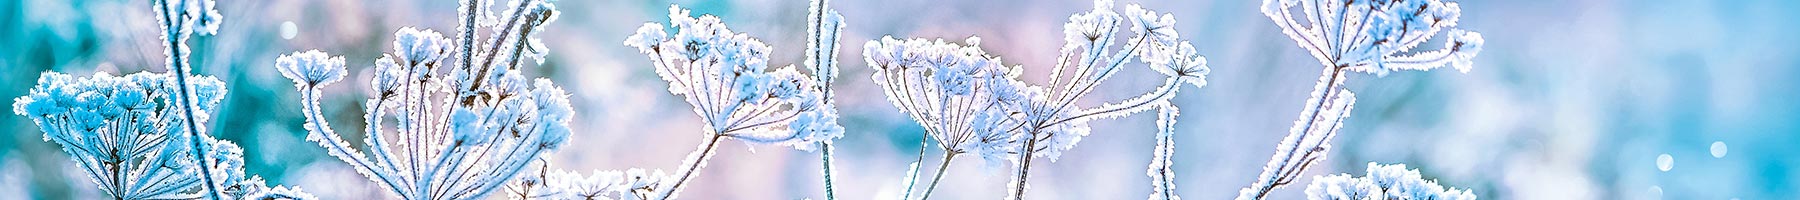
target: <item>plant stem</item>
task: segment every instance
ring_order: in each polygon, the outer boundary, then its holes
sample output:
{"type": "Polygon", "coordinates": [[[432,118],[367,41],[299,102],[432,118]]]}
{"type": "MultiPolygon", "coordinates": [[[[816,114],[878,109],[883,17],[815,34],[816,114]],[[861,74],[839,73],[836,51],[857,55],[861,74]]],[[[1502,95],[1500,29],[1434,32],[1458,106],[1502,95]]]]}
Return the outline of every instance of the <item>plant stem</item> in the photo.
{"type": "Polygon", "coordinates": [[[1021,156],[1020,162],[1018,164],[1020,167],[1017,172],[1016,178],[1013,183],[1014,190],[1009,196],[1015,200],[1022,200],[1027,186],[1027,181],[1032,155],[1038,140],[1036,139],[1038,134],[1037,128],[1032,128],[1026,142],[1026,145],[1022,147],[1020,156],[1021,156]]]}
{"type": "MultiPolygon", "coordinates": [[[[1306,142],[1316,124],[1321,121],[1320,113],[1329,108],[1327,104],[1337,97],[1339,89],[1344,82],[1343,77],[1346,70],[1342,67],[1327,68],[1320,81],[1312,93],[1319,94],[1318,101],[1308,101],[1311,112],[1304,113],[1300,117],[1307,120],[1298,132],[1291,132],[1288,138],[1294,138],[1291,144],[1285,144],[1291,141],[1283,141],[1277,148],[1285,146],[1289,149],[1278,149],[1278,152],[1283,152],[1282,156],[1272,158],[1266,166],[1275,166],[1275,168],[1267,168],[1262,176],[1277,176],[1273,178],[1259,178],[1258,182],[1252,185],[1257,191],[1253,199],[1263,199],[1275,188],[1289,183],[1295,177],[1283,176],[1287,174],[1298,174],[1308,168],[1307,162],[1314,162],[1310,160],[1299,160],[1303,163],[1291,166],[1288,164],[1293,162],[1298,151],[1305,150],[1310,154],[1314,151],[1324,151],[1319,145],[1307,145],[1311,148],[1302,149],[1301,144],[1306,142]]],[[[1300,159],[1311,156],[1303,155],[1300,159]]],[[[1320,141],[1321,144],[1328,141],[1320,141]]]]}
{"type": "Polygon", "coordinates": [[[927,136],[921,138],[920,146],[918,155],[913,163],[910,167],[910,171],[906,176],[907,181],[905,190],[903,190],[903,195],[902,200],[910,199],[910,196],[917,182],[917,174],[921,171],[918,165],[922,163],[924,159],[924,155],[927,145],[927,139],[931,138],[927,136]]]}
{"type": "Polygon", "coordinates": [[[933,178],[928,185],[927,190],[921,196],[920,200],[928,199],[933,192],[943,176],[946,174],[947,168],[954,157],[961,153],[953,151],[946,151],[944,158],[937,170],[933,178]]]}
{"type": "MultiPolygon", "coordinates": [[[[165,46],[170,49],[170,64],[169,68],[175,75],[179,90],[178,103],[182,104],[185,125],[190,141],[190,148],[194,157],[199,164],[207,199],[220,199],[215,181],[211,176],[211,169],[214,164],[206,158],[206,150],[194,116],[194,109],[195,105],[187,79],[188,69],[186,57],[188,52],[180,45],[187,36],[179,30],[186,28],[186,17],[181,17],[177,11],[182,11],[171,7],[167,1],[152,2],[163,6],[162,14],[167,26],[165,30],[165,46]]],[[[182,2],[174,7],[187,8],[186,1],[182,2]]]]}
{"type": "Polygon", "coordinates": [[[684,166],[678,178],[670,187],[659,192],[658,199],[672,199],[686,182],[694,176],[700,169],[704,167],[706,163],[712,156],[716,150],[717,145],[723,136],[716,134],[707,134],[707,142],[701,145],[699,149],[689,155],[690,160],[684,166]]]}
{"type": "Polygon", "coordinates": [[[820,143],[822,151],[821,156],[825,196],[827,200],[835,200],[833,178],[833,167],[832,163],[833,159],[832,155],[833,147],[830,141],[822,141],[820,143]]]}

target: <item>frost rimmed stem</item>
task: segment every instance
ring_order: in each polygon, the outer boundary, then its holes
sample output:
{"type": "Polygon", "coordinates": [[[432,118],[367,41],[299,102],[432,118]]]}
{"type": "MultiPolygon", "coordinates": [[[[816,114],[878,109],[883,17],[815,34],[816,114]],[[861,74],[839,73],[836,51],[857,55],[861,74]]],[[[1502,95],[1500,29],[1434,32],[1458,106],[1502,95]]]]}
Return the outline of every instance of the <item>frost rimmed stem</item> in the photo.
{"type": "Polygon", "coordinates": [[[190,150],[199,165],[205,191],[204,197],[208,199],[221,199],[216,181],[212,176],[212,167],[217,164],[206,158],[205,145],[201,136],[194,111],[194,101],[188,81],[188,69],[186,57],[189,52],[183,42],[187,39],[188,35],[182,31],[188,27],[187,12],[175,8],[180,8],[184,9],[188,8],[187,1],[180,1],[178,5],[171,6],[167,0],[156,0],[151,3],[159,6],[160,19],[164,24],[164,33],[165,45],[168,49],[170,62],[168,68],[173,72],[180,91],[178,99],[185,117],[183,121],[188,133],[190,150]]]}
{"type": "Polygon", "coordinates": [[[681,169],[673,183],[668,187],[660,190],[655,199],[673,199],[678,195],[679,191],[693,176],[697,175],[698,171],[706,166],[707,162],[715,153],[719,142],[725,136],[716,134],[707,134],[706,142],[701,144],[697,150],[691,153],[684,162],[681,169]]]}
{"type": "Polygon", "coordinates": [[[821,155],[823,182],[825,197],[828,200],[835,200],[833,177],[834,174],[832,161],[833,161],[832,153],[834,150],[831,141],[820,141],[821,151],[822,149],[821,155]]]}
{"type": "Polygon", "coordinates": [[[1312,165],[1324,159],[1330,146],[1329,142],[1335,135],[1338,128],[1342,126],[1342,120],[1349,116],[1349,111],[1354,101],[1354,94],[1342,89],[1347,71],[1346,67],[1328,67],[1315,87],[1300,118],[1290,130],[1289,135],[1284,138],[1277,148],[1277,151],[1258,176],[1258,180],[1250,186],[1241,190],[1237,199],[1263,199],[1274,189],[1291,183],[1312,165]]]}
{"type": "Polygon", "coordinates": [[[921,196],[920,200],[928,199],[933,192],[943,176],[945,175],[948,168],[953,160],[953,158],[962,153],[958,152],[951,151],[945,153],[942,161],[937,169],[937,171],[928,185],[925,191],[921,196]]]}

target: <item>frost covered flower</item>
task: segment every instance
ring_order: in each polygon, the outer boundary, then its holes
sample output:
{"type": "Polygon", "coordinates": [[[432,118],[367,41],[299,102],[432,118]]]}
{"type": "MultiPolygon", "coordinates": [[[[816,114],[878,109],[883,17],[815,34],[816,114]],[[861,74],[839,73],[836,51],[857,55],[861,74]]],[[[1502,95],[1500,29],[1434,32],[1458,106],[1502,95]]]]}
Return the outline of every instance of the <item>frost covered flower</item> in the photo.
{"type": "Polygon", "coordinates": [[[288,55],[283,55],[276,60],[276,67],[283,76],[293,80],[297,88],[306,88],[325,85],[341,80],[345,75],[344,60],[341,56],[337,57],[332,57],[323,52],[315,50],[288,55]]]}
{"type": "Polygon", "coordinates": [[[356,168],[358,172],[404,199],[478,199],[486,196],[517,177],[526,166],[567,143],[570,133],[567,123],[573,116],[566,92],[547,79],[529,80],[523,76],[520,67],[524,58],[541,56],[544,51],[534,35],[556,16],[554,6],[543,0],[508,1],[503,24],[476,19],[492,18],[488,2],[466,1],[460,48],[452,45],[451,40],[434,31],[404,28],[396,32],[393,51],[375,62],[374,77],[369,83],[376,94],[367,101],[365,116],[367,153],[359,151],[330,128],[320,110],[321,86],[340,80],[344,73],[342,59],[318,51],[300,52],[283,56],[276,64],[286,78],[293,79],[301,94],[309,141],[317,142],[331,155],[356,168]],[[384,128],[383,117],[394,113],[395,126],[384,128]],[[498,30],[486,35],[476,34],[477,30],[490,27],[498,30]],[[442,66],[453,66],[447,73],[437,69],[442,66]],[[453,57],[462,59],[447,63],[442,61],[453,57]],[[483,43],[478,36],[492,39],[483,43]]]}
{"type": "Polygon", "coordinates": [[[1428,70],[1449,65],[1466,73],[1473,65],[1468,61],[1478,54],[1484,41],[1478,33],[1466,31],[1456,28],[1460,15],[1460,6],[1456,3],[1437,0],[1349,1],[1303,2],[1296,0],[1264,0],[1262,12],[1269,17],[1303,48],[1307,49],[1322,65],[1355,71],[1381,74],[1401,70],[1428,70]],[[1429,40],[1445,29],[1449,29],[1449,38],[1442,49],[1427,51],[1413,49],[1429,40]],[[1296,18],[1289,9],[1299,4],[1306,16],[1296,18]],[[1310,24],[1299,23],[1296,19],[1309,19],[1310,24]],[[1407,52],[1420,52],[1407,56],[1407,52]]]}
{"type": "Polygon", "coordinates": [[[1448,66],[1465,73],[1473,67],[1473,58],[1481,51],[1484,41],[1481,34],[1456,28],[1460,12],[1459,4],[1437,0],[1349,1],[1340,0],[1326,1],[1264,0],[1261,11],[1301,47],[1315,57],[1323,67],[1323,71],[1301,114],[1259,176],[1258,181],[1240,191],[1239,199],[1261,199],[1270,191],[1288,184],[1313,164],[1323,160],[1338,129],[1354,103],[1354,94],[1342,88],[1347,72],[1364,72],[1383,76],[1393,71],[1406,70],[1428,70],[1448,66]],[[1444,47],[1437,50],[1419,50],[1414,48],[1428,41],[1444,29],[1449,29],[1444,47]],[[1308,23],[1301,24],[1291,11],[1298,4],[1308,23]]]}
{"type": "Polygon", "coordinates": [[[1173,16],[1144,9],[1137,5],[1128,5],[1123,15],[1113,11],[1113,1],[1098,0],[1093,10],[1072,15],[1064,26],[1065,43],[1062,47],[1048,86],[1033,86],[1013,79],[1023,73],[1016,67],[1004,67],[996,57],[987,55],[979,50],[979,38],[971,38],[966,46],[918,39],[902,40],[886,38],[866,44],[864,54],[877,72],[874,79],[883,86],[891,101],[923,126],[946,150],[946,161],[955,154],[975,152],[991,161],[1014,160],[1018,168],[1009,198],[1022,198],[1032,157],[1046,157],[1054,161],[1092,132],[1087,123],[1093,120],[1115,118],[1170,105],[1169,101],[1184,83],[1198,87],[1204,85],[1204,77],[1209,71],[1198,51],[1177,36],[1173,16]],[[1074,104],[1096,89],[1098,85],[1119,72],[1133,57],[1167,76],[1165,83],[1153,91],[1120,101],[1085,108],[1074,104]],[[1131,23],[1129,38],[1120,43],[1118,33],[1126,22],[1131,23]]]}
{"type": "Polygon", "coordinates": [[[1352,177],[1348,174],[1339,174],[1317,177],[1307,187],[1305,193],[1310,200],[1343,200],[1366,199],[1420,199],[1443,200],[1474,200],[1478,198],[1469,191],[1443,187],[1433,180],[1425,180],[1417,170],[1409,169],[1404,164],[1382,165],[1370,162],[1364,177],[1352,177]]]}
{"type": "Polygon", "coordinates": [[[1014,148],[998,148],[989,146],[1011,147],[1016,139],[1011,133],[1020,123],[1007,108],[1022,106],[1021,98],[1002,98],[1017,93],[997,93],[997,91],[1020,91],[1023,83],[1017,80],[1017,66],[1004,66],[999,58],[988,54],[977,46],[980,39],[972,37],[966,40],[967,46],[938,40],[915,39],[901,40],[885,36],[881,40],[865,43],[864,53],[868,62],[876,71],[871,78],[882,87],[890,102],[921,125],[930,139],[937,141],[950,158],[963,153],[972,153],[979,156],[1001,158],[1014,152],[1014,148]]]}
{"type": "MultiPolygon", "coordinates": [[[[54,72],[45,72],[27,95],[14,99],[13,111],[32,120],[44,133],[44,140],[59,144],[102,191],[117,198],[130,199],[203,198],[210,191],[202,188],[204,178],[219,180],[217,193],[241,198],[247,192],[266,188],[259,178],[243,174],[242,149],[231,142],[215,139],[205,134],[189,134],[183,123],[190,121],[182,113],[175,94],[180,84],[167,74],[143,72],[122,76],[101,72],[89,77],[76,77],[54,72]],[[206,162],[217,164],[207,167],[190,155],[196,149],[204,150],[206,162]],[[188,145],[191,135],[200,137],[198,146],[188,145]]],[[[195,112],[209,113],[217,107],[227,90],[218,79],[206,76],[196,76],[188,81],[195,95],[195,112]]],[[[198,115],[190,120],[203,125],[207,115],[198,115]]]]}
{"type": "Polygon", "coordinates": [[[837,122],[838,116],[831,92],[831,84],[836,72],[836,40],[842,27],[842,16],[828,9],[824,1],[813,1],[809,22],[806,68],[789,66],[770,69],[768,61],[770,46],[746,34],[734,32],[716,16],[704,15],[694,18],[690,11],[673,4],[669,9],[670,24],[646,23],[622,43],[637,49],[648,57],[660,77],[669,83],[668,91],[683,98],[703,120],[707,141],[690,156],[672,181],[644,191],[655,193],[643,197],[658,199],[674,198],[681,188],[711,156],[719,139],[728,138],[754,143],[783,145],[809,151],[821,149],[829,186],[829,142],[842,136],[843,129],[837,122]],[[664,28],[673,28],[676,32],[670,36],[664,28]],[[799,69],[810,70],[812,75],[803,74],[799,69]]]}

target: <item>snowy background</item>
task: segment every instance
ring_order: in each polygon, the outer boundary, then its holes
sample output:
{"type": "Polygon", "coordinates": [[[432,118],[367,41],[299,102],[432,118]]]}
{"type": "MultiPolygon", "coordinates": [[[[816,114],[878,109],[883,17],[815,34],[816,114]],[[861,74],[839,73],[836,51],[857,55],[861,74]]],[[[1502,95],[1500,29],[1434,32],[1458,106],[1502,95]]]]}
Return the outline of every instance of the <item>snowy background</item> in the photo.
{"type": "MultiPolygon", "coordinates": [[[[1797,199],[1800,192],[1800,102],[1800,21],[1800,2],[1781,0],[1712,1],[1708,0],[1462,0],[1461,28],[1481,32],[1488,42],[1469,74],[1448,70],[1350,75],[1349,87],[1360,99],[1326,161],[1293,186],[1275,191],[1274,199],[1299,199],[1311,175],[1349,172],[1360,175],[1367,162],[1405,163],[1448,186],[1471,189],[1483,199],[1797,199]],[[1666,170],[1657,165],[1663,154],[1670,158],[1666,170]]],[[[268,1],[221,1],[217,8],[228,17],[218,35],[194,39],[196,73],[220,77],[231,90],[209,131],[245,146],[248,172],[269,178],[272,184],[297,185],[326,199],[391,198],[305,138],[296,91],[271,66],[281,53],[317,48],[347,57],[353,83],[366,82],[372,61],[391,49],[392,32],[407,25],[454,33],[455,1],[272,0],[268,1]]],[[[542,34],[551,49],[550,60],[527,75],[551,78],[570,91],[577,111],[573,144],[553,155],[553,167],[571,170],[643,168],[673,169],[700,141],[700,121],[678,97],[668,94],[645,58],[620,42],[645,21],[665,22],[669,3],[720,16],[736,31],[745,32],[774,46],[773,64],[798,63],[802,58],[806,1],[563,1],[557,3],[563,15],[542,34]]],[[[1124,1],[1176,16],[1176,29],[1212,60],[1206,88],[1184,91],[1176,100],[1181,108],[1176,166],[1180,194],[1190,199],[1226,199],[1251,182],[1296,117],[1320,70],[1315,61],[1260,14],[1257,0],[1124,1]]],[[[1090,9],[1092,2],[1073,0],[1031,1],[839,1],[834,6],[846,17],[838,92],[847,136],[837,142],[840,198],[869,199],[898,195],[907,164],[915,158],[922,130],[884,100],[860,54],[862,43],[881,36],[962,38],[981,35],[984,49],[1027,67],[1027,81],[1042,83],[1061,41],[1061,27],[1069,15],[1090,9]]],[[[52,70],[83,76],[97,72],[164,71],[156,27],[147,2],[116,0],[0,0],[0,98],[23,96],[41,71],[52,70]]],[[[1137,199],[1151,191],[1145,171],[1154,141],[1153,114],[1094,122],[1096,132],[1056,162],[1034,166],[1031,199],[1137,199]]],[[[817,154],[777,147],[728,142],[683,197],[694,199],[821,199],[817,154]]],[[[0,114],[0,199],[91,199],[104,197],[26,117],[0,114]]],[[[988,168],[972,158],[958,162],[937,195],[949,199],[993,199],[1005,195],[1006,168],[988,168]]],[[[359,139],[365,86],[338,84],[326,88],[325,111],[344,136],[359,139]]],[[[1162,76],[1133,64],[1089,100],[1114,100],[1152,89],[1162,76]]]]}

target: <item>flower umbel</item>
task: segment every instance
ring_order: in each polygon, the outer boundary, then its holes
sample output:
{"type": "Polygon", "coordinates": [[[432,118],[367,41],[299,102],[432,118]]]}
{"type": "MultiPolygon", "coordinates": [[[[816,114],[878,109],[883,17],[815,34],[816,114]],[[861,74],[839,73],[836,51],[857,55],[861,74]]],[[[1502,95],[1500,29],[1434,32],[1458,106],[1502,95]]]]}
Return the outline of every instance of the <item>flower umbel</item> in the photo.
{"type": "Polygon", "coordinates": [[[393,51],[375,62],[374,77],[369,83],[375,95],[367,100],[365,115],[367,153],[360,152],[329,127],[319,105],[322,100],[321,88],[344,77],[343,59],[314,50],[281,56],[275,66],[287,77],[294,80],[301,94],[309,141],[318,142],[331,155],[353,166],[358,172],[404,199],[480,199],[509,183],[530,164],[565,144],[571,134],[567,124],[573,115],[567,93],[547,79],[527,80],[520,68],[523,58],[541,56],[545,51],[534,36],[557,15],[554,6],[543,0],[523,0],[506,3],[505,23],[474,22],[476,18],[492,18],[486,2],[464,1],[465,19],[461,49],[452,46],[451,40],[434,31],[407,27],[396,31],[393,51]],[[393,113],[397,123],[393,128],[384,128],[383,117],[393,113]],[[491,27],[499,30],[487,35],[474,34],[477,29],[491,27]],[[461,55],[461,62],[442,62],[454,55],[461,55]],[[453,66],[448,74],[437,69],[447,65],[453,66]],[[492,41],[480,43],[478,36],[488,36],[492,41]]]}

